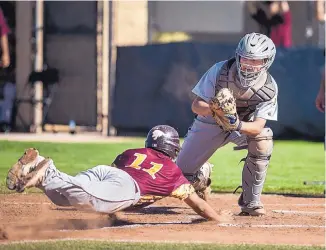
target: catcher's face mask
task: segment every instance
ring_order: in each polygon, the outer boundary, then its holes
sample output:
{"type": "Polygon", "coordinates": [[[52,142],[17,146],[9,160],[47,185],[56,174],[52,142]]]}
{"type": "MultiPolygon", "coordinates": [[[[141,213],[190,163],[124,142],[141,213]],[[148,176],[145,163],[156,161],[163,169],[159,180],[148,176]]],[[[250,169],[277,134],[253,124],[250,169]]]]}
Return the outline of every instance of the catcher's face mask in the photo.
{"type": "Polygon", "coordinates": [[[237,55],[237,61],[238,73],[241,84],[244,87],[248,87],[252,86],[256,83],[258,78],[266,71],[268,67],[268,63],[266,59],[252,59],[237,55]]]}

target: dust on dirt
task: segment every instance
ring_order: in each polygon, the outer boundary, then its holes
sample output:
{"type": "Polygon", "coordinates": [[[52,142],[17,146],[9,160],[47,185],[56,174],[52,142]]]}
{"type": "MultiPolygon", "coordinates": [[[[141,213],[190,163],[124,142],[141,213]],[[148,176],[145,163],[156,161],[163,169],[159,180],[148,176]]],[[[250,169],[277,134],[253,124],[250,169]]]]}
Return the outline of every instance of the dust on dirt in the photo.
{"type": "Polygon", "coordinates": [[[7,242],[21,240],[56,239],[69,238],[91,238],[117,240],[180,241],[194,241],[233,244],[240,244],[244,243],[253,244],[279,244],[310,245],[323,245],[325,240],[325,198],[304,198],[269,195],[264,195],[262,199],[267,210],[267,215],[263,217],[249,217],[237,216],[239,209],[237,205],[238,195],[228,194],[213,195],[209,203],[217,210],[230,210],[234,215],[234,220],[230,223],[219,224],[210,222],[205,222],[181,201],[171,198],[164,199],[151,206],[135,211],[120,212],[114,217],[106,215],[79,211],[71,207],[58,207],[54,205],[42,194],[12,194],[8,195],[0,195],[0,242],[7,242]]]}

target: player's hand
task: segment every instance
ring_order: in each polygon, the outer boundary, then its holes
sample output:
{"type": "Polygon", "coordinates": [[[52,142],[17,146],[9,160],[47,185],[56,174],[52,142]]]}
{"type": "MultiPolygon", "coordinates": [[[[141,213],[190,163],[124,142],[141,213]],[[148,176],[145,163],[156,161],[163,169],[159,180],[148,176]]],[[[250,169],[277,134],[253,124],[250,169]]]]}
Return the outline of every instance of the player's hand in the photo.
{"type": "Polygon", "coordinates": [[[217,213],[219,217],[219,223],[227,223],[233,221],[234,219],[233,215],[234,215],[231,211],[227,210],[221,210],[217,213]]]}
{"type": "Polygon", "coordinates": [[[234,219],[234,215],[231,211],[225,210],[221,210],[217,212],[217,215],[215,220],[208,220],[208,221],[201,218],[200,219],[196,219],[192,220],[192,223],[202,223],[206,225],[209,225],[214,226],[217,224],[219,224],[230,223],[236,219],[234,219]]]}
{"type": "Polygon", "coordinates": [[[324,93],[321,91],[320,90],[316,98],[315,103],[316,107],[319,111],[324,113],[325,111],[325,93],[324,93]]]}

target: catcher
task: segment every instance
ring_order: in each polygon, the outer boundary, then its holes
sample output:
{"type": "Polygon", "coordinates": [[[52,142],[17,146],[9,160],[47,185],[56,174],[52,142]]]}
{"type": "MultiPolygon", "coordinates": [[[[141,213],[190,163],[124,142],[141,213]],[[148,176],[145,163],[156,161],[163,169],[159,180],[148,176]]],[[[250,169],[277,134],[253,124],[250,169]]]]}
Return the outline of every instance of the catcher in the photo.
{"type": "Polygon", "coordinates": [[[111,214],[129,208],[143,207],[151,204],[158,200],[168,196],[180,199],[190,206],[197,213],[208,220],[223,221],[228,221],[232,218],[228,212],[218,215],[206,202],[199,198],[192,186],[173,161],[180,150],[179,136],[176,130],[169,126],[160,125],[151,129],[148,133],[144,148],[126,150],[115,159],[112,166],[100,165],[82,172],[75,176],[68,175],[58,170],[55,166],[52,159],[42,157],[36,149],[28,149],[13,167],[9,171],[7,177],[7,188],[21,193],[26,188],[36,187],[42,190],[53,203],[59,206],[73,206],[79,209],[111,214]]]}
{"type": "Polygon", "coordinates": [[[276,49],[271,39],[264,35],[256,33],[251,33],[244,36],[240,41],[236,50],[234,58],[216,63],[204,74],[193,90],[196,97],[192,104],[192,109],[196,116],[192,125],[189,129],[176,162],[186,177],[194,186],[203,199],[207,199],[209,192],[210,178],[204,178],[200,173],[205,166],[201,167],[213,154],[219,148],[231,142],[237,145],[234,149],[248,149],[242,173],[242,192],[239,198],[238,203],[242,210],[241,214],[255,216],[265,215],[265,211],[261,199],[261,195],[267,171],[273,148],[273,134],[270,128],[265,127],[266,120],[277,120],[278,107],[277,102],[278,89],[275,81],[268,71],[274,60],[276,53],[276,49]]]}

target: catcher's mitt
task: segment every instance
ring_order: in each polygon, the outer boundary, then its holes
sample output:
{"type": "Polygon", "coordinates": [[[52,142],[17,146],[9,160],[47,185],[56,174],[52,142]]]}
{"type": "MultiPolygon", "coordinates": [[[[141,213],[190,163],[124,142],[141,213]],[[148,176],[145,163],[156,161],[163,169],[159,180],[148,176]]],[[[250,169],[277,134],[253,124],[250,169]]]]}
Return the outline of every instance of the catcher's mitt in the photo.
{"type": "Polygon", "coordinates": [[[236,109],[236,104],[235,99],[231,91],[227,88],[222,88],[221,90],[217,92],[216,96],[211,99],[209,103],[210,108],[212,112],[212,115],[217,124],[221,126],[225,131],[229,131],[238,130],[241,128],[241,123],[238,116],[236,109]]]}

